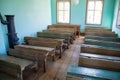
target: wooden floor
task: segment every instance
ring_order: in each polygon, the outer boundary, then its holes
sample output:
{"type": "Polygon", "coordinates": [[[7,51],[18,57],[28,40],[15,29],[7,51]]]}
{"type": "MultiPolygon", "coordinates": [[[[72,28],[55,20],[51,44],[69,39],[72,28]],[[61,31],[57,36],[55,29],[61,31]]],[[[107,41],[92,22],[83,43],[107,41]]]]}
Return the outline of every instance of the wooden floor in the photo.
{"type": "Polygon", "coordinates": [[[46,73],[42,73],[41,71],[36,72],[38,73],[33,73],[31,76],[30,74],[28,78],[27,76],[27,79],[24,80],[65,80],[65,76],[67,72],[68,67],[72,65],[78,65],[78,61],[80,50],[80,45],[83,41],[83,39],[84,38],[80,37],[78,38],[74,41],[74,44],[70,45],[69,49],[65,51],[63,57],[61,59],[57,60],[54,62],[48,62],[47,65],[47,72],[46,73]]]}

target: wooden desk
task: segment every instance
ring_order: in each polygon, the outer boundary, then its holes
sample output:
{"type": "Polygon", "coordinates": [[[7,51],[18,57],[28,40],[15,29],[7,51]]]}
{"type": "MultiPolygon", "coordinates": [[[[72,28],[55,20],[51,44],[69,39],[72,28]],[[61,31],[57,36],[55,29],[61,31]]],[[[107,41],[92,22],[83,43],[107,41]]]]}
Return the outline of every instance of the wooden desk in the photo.
{"type": "Polygon", "coordinates": [[[74,77],[83,78],[83,80],[85,79],[86,80],[119,80],[120,78],[120,72],[116,72],[107,70],[98,69],[83,67],[71,66],[68,68],[67,75],[68,76],[74,77]]]}
{"type": "MultiPolygon", "coordinates": [[[[3,73],[7,73],[6,76],[6,77],[10,77],[10,75],[13,75],[17,77],[18,79],[23,80],[23,78],[22,74],[25,68],[26,67],[32,64],[33,64],[33,62],[29,60],[18,58],[11,56],[4,55],[0,55],[0,65],[1,63],[0,68],[1,68],[0,71],[5,72],[3,73]]],[[[2,75],[2,74],[1,73],[1,75],[2,75]]]]}
{"type": "Polygon", "coordinates": [[[36,46],[26,45],[18,45],[17,48],[18,46],[23,47],[35,49],[44,50],[50,52],[56,49],[54,48],[44,47],[42,47],[38,46],[40,47],[36,46]]]}

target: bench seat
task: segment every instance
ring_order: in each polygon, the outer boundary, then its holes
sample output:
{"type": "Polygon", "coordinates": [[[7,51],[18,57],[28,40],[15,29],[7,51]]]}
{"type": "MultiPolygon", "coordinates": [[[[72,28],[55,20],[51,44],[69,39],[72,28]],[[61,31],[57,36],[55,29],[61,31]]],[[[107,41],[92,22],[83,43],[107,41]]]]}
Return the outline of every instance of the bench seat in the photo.
{"type": "Polygon", "coordinates": [[[105,36],[110,37],[117,37],[119,35],[112,33],[102,33],[92,32],[89,32],[85,33],[85,35],[98,36],[107,37],[105,36]]]}
{"type": "MultiPolygon", "coordinates": [[[[78,79],[71,79],[72,80],[119,80],[120,78],[120,72],[110,71],[109,70],[97,69],[85,67],[78,66],[80,67],[76,66],[70,66],[67,71],[67,73],[66,78],[70,77],[75,78],[80,78],[78,79]]],[[[71,80],[69,79],[67,79],[67,80],[71,80]]]]}
{"type": "Polygon", "coordinates": [[[113,56],[120,57],[120,48],[107,47],[95,45],[92,45],[88,44],[90,45],[86,44],[82,44],[81,47],[81,54],[82,52],[86,53],[90,53],[104,55],[113,56]]]}
{"type": "Polygon", "coordinates": [[[48,25],[48,30],[56,30],[69,31],[74,31],[75,35],[78,34],[79,37],[80,33],[80,25],[67,24],[51,24],[53,25],[48,25]]]}
{"type": "Polygon", "coordinates": [[[102,31],[97,30],[95,31],[87,31],[84,33],[89,34],[95,34],[95,33],[99,34],[103,34],[114,35],[115,33],[114,32],[101,30],[102,31]]]}
{"type": "MultiPolygon", "coordinates": [[[[17,80],[17,78],[11,76],[5,73],[0,72],[0,80],[17,80]]],[[[19,80],[20,80],[20,79],[19,78],[19,80]]],[[[22,79],[21,78],[21,80],[22,80],[22,79]]]]}
{"type": "Polygon", "coordinates": [[[120,61],[120,57],[110,56],[102,55],[89,53],[80,53],[80,56],[85,56],[90,58],[90,57],[102,59],[114,61],[120,61]]]}
{"type": "Polygon", "coordinates": [[[6,79],[7,80],[11,80],[9,79],[13,80],[12,79],[14,80],[15,77],[17,80],[23,80],[23,76],[22,72],[26,69],[24,68],[34,63],[33,62],[33,61],[28,60],[14,57],[12,56],[4,55],[0,55],[0,72],[1,72],[3,73],[0,73],[0,76],[3,76],[1,77],[0,78],[0,80],[2,79],[1,78],[6,78],[1,80],[5,80],[6,79]]]}
{"type": "Polygon", "coordinates": [[[96,32],[100,33],[101,32],[110,33],[116,33],[111,31],[112,30],[100,29],[86,29],[85,32],[96,32]],[[99,32],[98,32],[98,31],[99,31],[99,32]]]}
{"type": "MultiPolygon", "coordinates": [[[[36,69],[37,67],[38,69],[41,64],[44,70],[45,73],[46,71],[46,64],[48,55],[51,55],[55,53],[49,53],[55,49],[53,48],[40,47],[34,46],[32,46],[28,45],[30,46],[26,45],[18,45],[14,47],[16,49],[9,49],[9,55],[11,55],[17,57],[26,59],[34,61],[35,65],[36,65],[36,69]]],[[[52,57],[54,58],[54,54],[52,57]]]]}
{"type": "Polygon", "coordinates": [[[119,48],[120,48],[120,42],[114,42],[104,41],[91,39],[85,39],[84,43],[87,44],[96,45],[108,47],[119,48]]]}
{"type": "Polygon", "coordinates": [[[57,39],[61,39],[70,40],[70,35],[69,34],[59,33],[55,33],[43,32],[37,32],[37,37],[44,38],[48,38],[57,39]]]}
{"type": "Polygon", "coordinates": [[[37,32],[37,37],[42,38],[57,39],[63,39],[63,43],[67,44],[67,48],[70,44],[70,35],[65,34],[67,35],[64,34],[52,33],[41,32],[37,32]]]}
{"type": "Polygon", "coordinates": [[[24,37],[24,40],[25,44],[29,45],[28,41],[31,40],[41,41],[50,42],[56,42],[57,44],[56,48],[59,49],[61,49],[61,47],[63,44],[63,40],[57,40],[48,38],[44,38],[34,37],[24,37]]]}
{"type": "Polygon", "coordinates": [[[114,37],[106,37],[94,36],[85,36],[85,39],[91,39],[104,41],[105,41],[118,42],[120,42],[120,38],[114,37]]]}
{"type": "Polygon", "coordinates": [[[65,31],[53,30],[43,30],[43,32],[52,33],[59,33],[66,34],[70,35],[70,42],[72,45],[73,41],[74,39],[75,41],[75,36],[74,32],[65,31]]]}
{"type": "Polygon", "coordinates": [[[37,36],[43,38],[45,37],[50,38],[57,39],[55,38],[60,39],[69,39],[70,37],[70,35],[69,34],[59,33],[55,33],[43,32],[37,32],[37,36]]]}
{"type": "Polygon", "coordinates": [[[71,31],[68,31],[64,30],[66,31],[62,30],[44,30],[41,32],[49,32],[58,33],[62,33],[72,35],[75,33],[71,31]]]}
{"type": "MultiPolygon", "coordinates": [[[[62,55],[62,54],[64,51],[63,50],[65,49],[62,49],[62,46],[66,44],[61,43],[64,41],[62,40],[58,40],[45,38],[41,38],[29,37],[24,37],[24,40],[26,45],[30,45],[42,47],[46,47],[55,48],[55,52],[58,51],[59,50],[59,56],[61,59],[62,55]]],[[[58,53],[58,52],[57,52],[57,53],[58,53]]]]}
{"type": "Polygon", "coordinates": [[[86,26],[86,29],[84,30],[106,30],[111,31],[111,29],[110,28],[100,27],[90,26],[86,26]]]}
{"type": "Polygon", "coordinates": [[[104,58],[94,57],[81,55],[79,57],[79,64],[77,65],[82,66],[94,68],[103,69],[109,70],[116,71],[118,71],[119,73],[120,69],[120,61],[116,60],[108,59],[104,58]]]}

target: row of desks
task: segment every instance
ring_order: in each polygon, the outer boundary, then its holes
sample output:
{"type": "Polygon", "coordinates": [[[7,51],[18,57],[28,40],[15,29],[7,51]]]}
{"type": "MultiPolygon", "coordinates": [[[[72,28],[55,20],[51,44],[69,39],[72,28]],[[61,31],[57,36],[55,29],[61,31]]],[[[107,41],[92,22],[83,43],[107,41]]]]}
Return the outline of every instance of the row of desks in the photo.
{"type": "Polygon", "coordinates": [[[119,80],[120,78],[120,49],[119,45],[120,40],[114,32],[110,32],[112,31],[110,29],[102,28],[92,27],[94,28],[87,28],[86,30],[85,37],[84,41],[85,40],[84,44],[81,45],[81,52],[79,58],[79,66],[73,66],[69,67],[67,74],[67,75],[66,79],[69,80],[119,80]]]}
{"type": "MultiPolygon", "coordinates": [[[[20,71],[19,76],[21,77],[17,77],[18,74],[17,73],[15,74],[14,74],[18,79],[23,80],[22,73],[24,71],[25,67],[29,66],[30,65],[36,66],[37,65],[38,67],[40,59],[44,57],[46,57],[43,60],[43,64],[42,62],[44,69],[44,73],[46,70],[46,66],[47,56],[52,54],[53,56],[55,53],[55,51],[56,47],[47,47],[39,46],[39,45],[39,44],[34,45],[36,44],[33,44],[33,43],[30,45],[18,45],[13,48],[15,49],[10,49],[8,54],[12,56],[4,55],[0,55],[0,61],[1,63],[5,63],[1,61],[5,61],[6,63],[7,64],[3,64],[2,68],[3,68],[3,73],[5,70],[6,72],[5,68],[7,68],[6,69],[10,67],[11,67],[10,70],[12,71],[17,70],[17,66],[19,66],[18,72],[20,71]],[[44,56],[40,58],[39,56],[41,55],[44,56]],[[4,68],[3,67],[3,66],[6,67],[4,68]],[[12,68],[15,67],[15,69],[12,68]],[[37,46],[35,45],[38,45],[38,46],[37,46]]],[[[46,37],[46,40],[48,38],[54,37],[54,39],[53,38],[51,39],[56,40],[59,41],[64,42],[64,41],[67,37],[68,41],[72,35],[73,37],[74,33],[75,32],[67,32],[59,31],[59,33],[55,31],[56,32],[52,31],[48,31],[46,30],[45,32],[45,29],[43,34],[41,33],[43,32],[39,32],[37,33],[38,37],[40,37],[44,38],[46,37]],[[40,34],[42,34],[42,36],[39,35],[40,34]],[[51,34],[51,37],[49,35],[51,34]],[[42,37],[44,36],[45,36],[45,37],[42,37]],[[47,38],[46,36],[48,36],[47,38]],[[63,33],[60,33],[61,32],[63,33]],[[59,35],[56,35],[57,34],[59,35]]],[[[68,44],[73,42],[66,41],[70,43],[66,43],[68,44]]],[[[60,56],[61,58],[61,53],[60,56]]],[[[54,55],[53,57],[55,57],[54,55]]],[[[9,71],[8,73],[10,73],[9,71]]],[[[72,31],[72,28],[71,29],[72,31]]],[[[63,46],[63,43],[62,44],[63,46]]]]}

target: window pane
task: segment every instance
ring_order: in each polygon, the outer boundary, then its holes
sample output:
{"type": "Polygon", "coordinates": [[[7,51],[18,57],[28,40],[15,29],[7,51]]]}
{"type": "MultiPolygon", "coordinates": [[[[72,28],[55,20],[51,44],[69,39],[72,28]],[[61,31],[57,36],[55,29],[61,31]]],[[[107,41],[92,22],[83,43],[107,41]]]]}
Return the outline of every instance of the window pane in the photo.
{"type": "Polygon", "coordinates": [[[101,22],[101,11],[95,11],[94,22],[94,24],[100,24],[101,22]]]}
{"type": "Polygon", "coordinates": [[[64,21],[67,23],[69,23],[69,18],[70,14],[69,16],[69,11],[65,11],[64,14],[64,21]]]}
{"type": "Polygon", "coordinates": [[[118,12],[117,22],[117,26],[120,26],[120,8],[118,12]]]}
{"type": "Polygon", "coordinates": [[[102,1],[96,1],[95,6],[95,10],[100,10],[101,12],[102,8],[102,5],[103,7],[102,1]]]}
{"type": "Polygon", "coordinates": [[[89,24],[93,24],[93,21],[94,11],[88,11],[87,16],[87,23],[89,24]]]}
{"type": "Polygon", "coordinates": [[[58,11],[58,22],[63,22],[63,11],[58,11]]]}
{"type": "Polygon", "coordinates": [[[58,5],[58,10],[63,10],[64,6],[63,4],[65,4],[63,2],[59,2],[58,5]]]}
{"type": "Polygon", "coordinates": [[[94,3],[95,5],[94,1],[88,1],[88,10],[94,10],[94,3]]]}
{"type": "Polygon", "coordinates": [[[69,11],[70,6],[69,2],[65,2],[64,5],[64,9],[69,11]]]}

